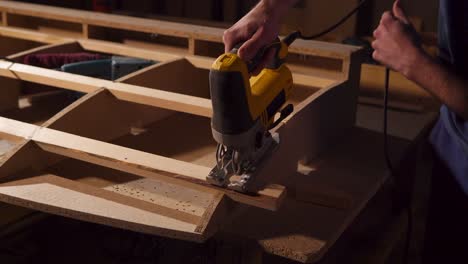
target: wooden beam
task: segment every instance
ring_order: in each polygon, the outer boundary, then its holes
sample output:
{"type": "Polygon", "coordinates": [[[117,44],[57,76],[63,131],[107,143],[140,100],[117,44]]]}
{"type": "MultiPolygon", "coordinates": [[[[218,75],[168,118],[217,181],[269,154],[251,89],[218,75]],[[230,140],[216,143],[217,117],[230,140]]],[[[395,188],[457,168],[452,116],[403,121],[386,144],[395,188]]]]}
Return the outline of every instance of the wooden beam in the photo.
{"type": "Polygon", "coordinates": [[[9,78],[32,82],[65,89],[87,93],[93,92],[102,87],[107,83],[106,81],[84,76],[52,70],[16,63],[12,63],[5,61],[0,61],[0,76],[4,76],[9,78]]]}
{"type": "Polygon", "coordinates": [[[20,29],[12,27],[0,27],[0,36],[2,36],[14,38],[27,40],[39,42],[48,44],[63,43],[71,40],[66,38],[59,36],[28,30],[20,29]]]}
{"type": "Polygon", "coordinates": [[[148,59],[158,61],[166,61],[175,59],[183,57],[180,55],[171,53],[152,50],[149,50],[144,47],[143,48],[133,47],[116,43],[112,43],[107,41],[95,40],[87,39],[89,40],[78,40],[83,49],[98,52],[107,53],[112,50],[112,54],[126,56],[148,59]]]}
{"type": "Polygon", "coordinates": [[[137,103],[159,107],[166,109],[178,111],[206,117],[212,117],[212,108],[211,101],[208,99],[165,91],[120,83],[114,83],[110,86],[105,86],[113,95],[119,99],[137,103]]]}
{"type": "Polygon", "coordinates": [[[221,191],[225,193],[233,200],[247,204],[271,210],[276,210],[285,196],[285,191],[284,187],[274,185],[266,186],[264,190],[259,191],[257,195],[248,195],[212,186],[206,182],[205,178],[212,168],[210,168],[136,150],[78,136],[51,129],[36,126],[5,118],[0,117],[0,132],[8,135],[30,139],[36,143],[39,147],[48,152],[118,170],[145,177],[158,179],[179,184],[185,184],[191,188],[203,189],[206,192],[212,192],[221,191]]]}
{"type": "Polygon", "coordinates": [[[189,113],[202,116],[211,117],[211,103],[209,99],[200,98],[192,96],[136,86],[125,84],[83,76],[16,63],[12,63],[0,60],[0,76],[42,84],[86,93],[90,93],[102,88],[106,88],[119,99],[132,102],[159,107],[167,109],[189,113]]]}
{"type": "MultiPolygon", "coordinates": [[[[225,29],[203,26],[178,23],[151,19],[146,19],[110,14],[106,14],[63,8],[33,4],[4,1],[0,1],[0,10],[13,14],[70,22],[116,29],[159,34],[197,40],[202,40],[210,42],[222,43],[222,37],[225,29]]],[[[333,44],[314,41],[305,41],[297,40],[290,48],[290,52],[302,54],[327,57],[342,58],[348,57],[359,48],[340,44],[333,44]]]]}
{"type": "Polygon", "coordinates": [[[105,162],[113,168],[118,168],[123,171],[132,173],[133,169],[138,170],[142,169],[159,173],[168,172],[172,174],[184,176],[191,180],[196,180],[205,181],[205,177],[209,174],[210,168],[196,165],[186,162],[176,160],[157,155],[147,153],[129,148],[122,147],[100,141],[89,139],[66,133],[46,128],[41,128],[35,132],[32,139],[42,148],[46,151],[100,165],[105,162]]]}
{"type": "Polygon", "coordinates": [[[44,18],[53,20],[57,20],[76,23],[87,23],[91,25],[121,29],[144,32],[163,34],[181,37],[189,37],[192,35],[197,35],[211,40],[218,39],[219,34],[219,30],[214,28],[206,27],[201,28],[197,26],[164,21],[157,21],[146,19],[124,16],[108,14],[103,14],[89,11],[85,11],[56,7],[24,3],[11,3],[7,1],[0,1],[0,9],[12,14],[44,18]]]}
{"type": "MultiPolygon", "coordinates": [[[[165,230],[166,235],[174,237],[181,236],[187,239],[194,240],[199,240],[193,234],[197,227],[193,220],[186,222],[171,217],[181,217],[181,215],[176,215],[168,210],[158,210],[157,213],[147,207],[143,210],[134,205],[128,205],[129,199],[125,199],[126,203],[122,203],[121,197],[111,194],[107,191],[93,188],[52,175],[45,175],[37,177],[1,185],[0,186],[0,199],[7,199],[12,203],[21,206],[26,206],[38,210],[75,218],[86,221],[90,221],[118,227],[125,226],[130,229],[138,231],[145,231],[150,233],[159,234],[165,230]]],[[[141,207],[142,201],[138,201],[141,207]]],[[[153,207],[158,206],[153,203],[153,207]]],[[[190,219],[184,216],[186,220],[190,219]]]]}

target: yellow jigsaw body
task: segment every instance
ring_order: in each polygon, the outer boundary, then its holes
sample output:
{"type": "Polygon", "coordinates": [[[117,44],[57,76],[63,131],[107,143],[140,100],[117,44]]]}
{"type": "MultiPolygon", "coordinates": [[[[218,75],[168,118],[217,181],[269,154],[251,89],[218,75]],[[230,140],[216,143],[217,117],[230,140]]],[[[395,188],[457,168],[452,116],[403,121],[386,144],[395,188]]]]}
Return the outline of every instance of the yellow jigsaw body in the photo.
{"type": "Polygon", "coordinates": [[[293,104],[286,104],[293,88],[292,73],[284,63],[287,53],[288,46],[278,41],[263,50],[250,62],[243,61],[237,54],[237,47],[228,53],[223,54],[214,62],[210,71],[210,92],[213,109],[211,124],[213,137],[218,144],[216,155],[217,164],[206,178],[210,183],[242,192],[248,191],[257,169],[262,164],[262,160],[276,149],[280,141],[278,133],[270,133],[270,130],[280,124],[293,110],[293,104]],[[265,53],[270,48],[275,48],[275,58],[256,76],[251,76],[250,72],[256,67],[265,53]]]}
{"type": "MultiPolygon", "coordinates": [[[[241,73],[244,83],[243,87],[246,91],[245,92],[247,99],[249,111],[253,120],[256,120],[260,117],[264,126],[268,127],[274,122],[274,118],[276,111],[272,115],[268,113],[267,109],[277,96],[284,92],[284,101],[280,104],[282,105],[288,100],[293,84],[292,74],[288,67],[284,64],[282,64],[276,69],[271,69],[265,68],[256,76],[251,77],[248,72],[246,63],[236,54],[230,53],[226,53],[217,59],[212,66],[212,69],[224,72],[237,72],[241,73]]],[[[279,110],[280,106],[279,107],[275,110],[279,110]]]]}

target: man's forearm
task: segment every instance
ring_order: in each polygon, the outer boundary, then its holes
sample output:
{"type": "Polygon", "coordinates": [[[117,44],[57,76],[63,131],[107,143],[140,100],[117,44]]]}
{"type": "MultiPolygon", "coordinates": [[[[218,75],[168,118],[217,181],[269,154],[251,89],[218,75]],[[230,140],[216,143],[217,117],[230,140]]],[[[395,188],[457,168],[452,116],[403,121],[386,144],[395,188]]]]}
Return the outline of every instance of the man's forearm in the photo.
{"type": "Polygon", "coordinates": [[[415,63],[414,67],[406,74],[409,79],[415,82],[419,85],[438,98],[443,103],[465,120],[468,120],[468,82],[456,74],[427,55],[423,54],[415,63]]]}

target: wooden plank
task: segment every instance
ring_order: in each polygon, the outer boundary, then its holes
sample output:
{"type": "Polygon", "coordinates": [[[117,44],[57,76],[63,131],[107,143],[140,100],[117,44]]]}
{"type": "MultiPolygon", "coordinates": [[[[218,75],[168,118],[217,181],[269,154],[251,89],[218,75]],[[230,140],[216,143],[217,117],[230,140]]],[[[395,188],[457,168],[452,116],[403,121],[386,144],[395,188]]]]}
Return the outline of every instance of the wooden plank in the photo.
{"type": "MultiPolygon", "coordinates": [[[[141,176],[159,179],[162,177],[166,181],[170,182],[174,181],[179,183],[183,180],[189,182],[209,186],[206,182],[205,177],[210,172],[211,168],[201,166],[139,151],[93,140],[87,139],[57,131],[46,129],[41,129],[34,135],[33,139],[41,148],[49,152],[119,170],[141,176]]],[[[260,191],[258,196],[252,196],[229,191],[221,188],[210,188],[213,190],[223,191],[234,200],[240,202],[254,206],[272,210],[276,210],[281,202],[285,192],[284,188],[280,186],[267,186],[264,191],[260,191]]]]}
{"type": "MultiPolygon", "coordinates": [[[[143,32],[163,34],[171,36],[182,37],[191,39],[222,43],[222,36],[225,29],[211,27],[191,25],[184,24],[159,20],[145,19],[116,15],[98,13],[62,8],[22,3],[10,3],[7,1],[0,1],[0,9],[9,13],[43,18],[91,25],[112,28],[143,32]]],[[[325,45],[321,42],[311,41],[306,42],[299,40],[291,46],[290,52],[312,55],[329,56],[339,58],[343,58],[348,56],[359,48],[339,44],[325,45]]]]}
{"type": "Polygon", "coordinates": [[[36,17],[40,17],[55,20],[60,20],[68,22],[81,23],[86,22],[91,25],[116,28],[120,29],[141,31],[143,32],[164,34],[182,37],[189,37],[195,31],[201,31],[194,34],[202,35],[206,38],[218,38],[212,34],[213,30],[208,27],[200,29],[198,26],[186,25],[183,29],[179,23],[160,21],[156,23],[146,19],[107,14],[98,13],[87,11],[83,11],[57,7],[23,3],[10,3],[7,1],[1,1],[0,8],[8,13],[36,17]]]}
{"type": "Polygon", "coordinates": [[[62,43],[65,42],[70,41],[69,39],[59,36],[52,35],[34,31],[15,28],[16,27],[0,27],[0,35],[2,36],[33,41],[48,44],[62,43]]]}
{"type": "Polygon", "coordinates": [[[147,207],[144,210],[115,201],[108,197],[104,198],[97,196],[95,192],[106,192],[95,190],[89,191],[89,188],[75,182],[70,183],[57,177],[43,176],[6,184],[0,185],[0,199],[5,200],[16,205],[29,207],[42,211],[93,222],[119,227],[124,225],[129,229],[137,231],[158,234],[162,233],[168,236],[178,238],[182,238],[196,241],[201,239],[194,232],[198,225],[178,220],[156,213],[149,211],[147,207]],[[87,212],[87,214],[80,213],[87,212]]]}
{"type": "Polygon", "coordinates": [[[7,134],[18,137],[25,137],[34,141],[39,147],[48,152],[122,171],[141,176],[159,179],[180,184],[187,184],[193,188],[200,188],[207,192],[213,192],[220,191],[224,192],[231,198],[236,201],[271,210],[276,210],[281,202],[285,195],[285,187],[273,185],[267,186],[256,195],[248,195],[235,192],[212,186],[206,182],[205,178],[212,168],[197,165],[161,156],[151,154],[95,140],[85,138],[51,129],[38,127],[17,121],[4,118],[0,118],[0,133],[7,134]]]}
{"type": "Polygon", "coordinates": [[[0,130],[2,135],[8,136],[13,136],[18,138],[31,139],[36,131],[39,127],[35,125],[25,123],[5,118],[1,117],[0,120],[0,130]]]}
{"type": "Polygon", "coordinates": [[[166,61],[181,58],[181,55],[169,53],[165,50],[160,51],[148,49],[146,47],[133,47],[125,45],[103,41],[97,40],[80,40],[78,41],[83,48],[83,49],[93,51],[105,53],[112,51],[112,54],[153,60],[158,61],[166,61]]]}
{"type": "Polygon", "coordinates": [[[210,100],[187,95],[180,94],[130,85],[104,80],[62,72],[61,72],[22,64],[0,61],[0,76],[4,76],[10,78],[33,82],[80,92],[89,93],[93,92],[103,87],[109,89],[113,95],[122,100],[179,111],[210,117],[211,115],[211,104],[210,100]]]}
{"type": "Polygon", "coordinates": [[[115,97],[119,99],[137,103],[159,107],[166,109],[190,113],[196,115],[208,117],[212,117],[212,108],[211,101],[208,99],[192,96],[159,90],[146,88],[122,83],[113,83],[115,84],[105,86],[115,97]]]}
{"type": "Polygon", "coordinates": [[[45,155],[36,144],[31,141],[26,141],[7,156],[0,169],[0,201],[24,207],[83,220],[147,233],[200,242],[211,236],[230,213],[226,208],[229,204],[222,193],[198,188],[192,188],[187,184],[180,185],[148,179],[133,180],[129,178],[120,184],[107,183],[108,188],[103,188],[100,183],[102,180],[92,181],[93,175],[102,178],[121,180],[126,177],[110,171],[97,170],[93,168],[87,171],[88,166],[71,167],[67,164],[46,169],[45,155]],[[84,181],[74,177],[79,174],[84,181]],[[94,203],[88,200],[94,198],[94,203]],[[66,173],[67,170],[73,174],[66,173]],[[47,172],[52,170],[53,174],[47,172]]]}
{"type": "Polygon", "coordinates": [[[122,163],[119,167],[128,173],[132,168],[150,170],[158,173],[167,172],[177,175],[185,176],[191,179],[204,181],[210,170],[209,168],[194,165],[190,163],[175,160],[157,155],[153,155],[132,149],[120,147],[115,145],[85,138],[62,132],[45,128],[42,128],[36,131],[32,139],[42,148],[46,151],[77,159],[101,165],[100,162],[106,160],[115,165],[122,163]]]}
{"type": "Polygon", "coordinates": [[[220,223],[224,223],[233,212],[226,209],[233,206],[222,192],[207,192],[203,189],[191,188],[188,184],[180,185],[159,180],[147,178],[141,178],[137,176],[86,163],[80,161],[68,159],[46,170],[51,173],[78,183],[87,185],[93,188],[103,189],[122,196],[122,203],[127,204],[123,197],[127,197],[137,203],[135,207],[144,209],[138,201],[141,201],[149,206],[148,210],[154,210],[152,204],[172,210],[172,213],[182,212],[190,219],[196,220],[197,227],[195,232],[200,233],[202,239],[206,239],[219,229],[220,223]]]}
{"type": "Polygon", "coordinates": [[[9,186],[9,187],[47,183],[48,183],[74,191],[93,196],[106,199],[107,200],[134,208],[160,215],[186,223],[197,225],[201,219],[200,217],[186,212],[175,210],[169,207],[162,206],[158,204],[140,200],[132,197],[122,195],[105,189],[95,188],[85,184],[63,178],[56,175],[48,174],[43,174],[22,180],[11,181],[0,185],[3,187],[9,186]]]}
{"type": "Polygon", "coordinates": [[[32,82],[60,88],[87,93],[93,92],[110,82],[89,77],[83,76],[52,70],[32,66],[16,63],[13,64],[5,61],[0,61],[0,76],[32,82]]]}

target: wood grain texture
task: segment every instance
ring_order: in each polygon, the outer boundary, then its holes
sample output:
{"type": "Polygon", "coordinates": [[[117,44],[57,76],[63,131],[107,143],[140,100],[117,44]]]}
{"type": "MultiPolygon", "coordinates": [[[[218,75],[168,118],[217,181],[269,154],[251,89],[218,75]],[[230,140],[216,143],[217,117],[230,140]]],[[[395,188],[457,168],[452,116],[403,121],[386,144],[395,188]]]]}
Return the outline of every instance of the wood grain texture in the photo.
{"type": "Polygon", "coordinates": [[[214,188],[206,182],[206,176],[210,172],[211,168],[186,162],[115,145],[96,140],[90,139],[47,128],[32,125],[4,118],[0,118],[0,133],[8,134],[12,136],[30,139],[42,149],[49,153],[53,153],[58,155],[80,160],[144,177],[159,179],[184,185],[190,188],[200,189],[210,193],[223,192],[236,201],[272,210],[276,210],[285,194],[284,188],[280,186],[267,186],[256,195],[251,195],[243,194],[221,188],[214,188]]]}
{"type": "MultiPolygon", "coordinates": [[[[0,186],[0,194],[4,200],[8,200],[18,205],[27,205],[30,203],[34,204],[33,208],[57,214],[74,216],[74,218],[81,218],[92,217],[94,221],[102,222],[108,219],[114,219],[135,226],[143,227],[144,226],[151,228],[156,223],[158,227],[165,229],[170,229],[170,233],[179,231],[185,233],[190,237],[195,229],[196,225],[162,215],[160,210],[156,213],[152,213],[145,210],[136,208],[134,205],[127,205],[104,198],[101,198],[94,193],[93,195],[87,194],[82,191],[72,190],[69,186],[63,187],[59,178],[51,177],[39,178],[40,182],[12,182],[7,185],[0,186]],[[78,212],[87,212],[87,214],[81,214],[78,212]]],[[[73,183],[73,189],[79,188],[79,184],[73,183]]],[[[105,224],[115,224],[111,222],[105,224]]],[[[152,233],[161,233],[157,231],[152,233]]],[[[129,198],[124,201],[129,201],[129,198]]]]}
{"type": "MultiPolygon", "coordinates": [[[[282,207],[276,212],[270,212],[252,209],[248,209],[239,219],[250,219],[252,225],[246,225],[239,221],[233,221],[232,225],[226,228],[226,232],[253,239],[259,243],[266,252],[304,263],[316,263],[333,247],[337,240],[352,223],[370,200],[389,178],[383,155],[381,134],[363,129],[356,128],[349,133],[349,139],[342,142],[324,153],[320,157],[307,165],[310,169],[306,175],[302,174],[297,175],[295,196],[286,199],[282,207]],[[328,196],[341,197],[341,201],[350,198],[345,207],[338,208],[333,204],[322,203],[314,197],[316,184],[330,190],[339,190],[339,194],[328,193],[328,196]]],[[[409,141],[391,138],[392,151],[391,155],[394,160],[398,160],[408,146],[409,141]]]]}

